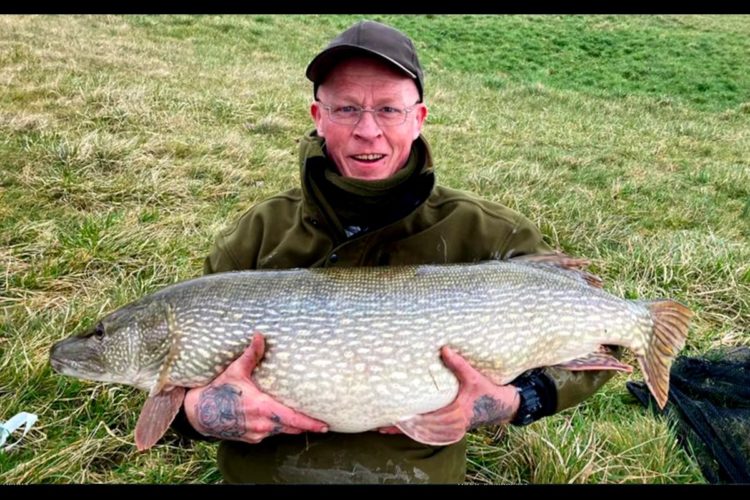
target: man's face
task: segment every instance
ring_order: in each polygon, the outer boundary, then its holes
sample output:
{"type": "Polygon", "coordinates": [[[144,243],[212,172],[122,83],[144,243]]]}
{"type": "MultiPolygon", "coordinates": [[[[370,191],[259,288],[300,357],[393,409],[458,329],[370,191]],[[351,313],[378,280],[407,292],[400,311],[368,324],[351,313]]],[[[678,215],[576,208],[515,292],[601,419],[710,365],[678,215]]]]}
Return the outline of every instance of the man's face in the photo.
{"type": "Polygon", "coordinates": [[[360,59],[354,58],[337,65],[319,87],[317,95],[320,102],[312,102],[311,111],[319,136],[324,137],[328,154],[344,176],[368,180],[377,180],[389,177],[405,165],[410,153],[412,142],[418,137],[427,114],[427,107],[423,104],[414,104],[420,99],[416,83],[406,75],[378,61],[365,58],[360,59]],[[402,109],[414,107],[408,114],[405,123],[386,127],[378,124],[373,113],[363,112],[360,121],[354,125],[345,125],[331,121],[324,106],[339,108],[343,106],[355,106],[370,109],[389,107],[402,109]]]}

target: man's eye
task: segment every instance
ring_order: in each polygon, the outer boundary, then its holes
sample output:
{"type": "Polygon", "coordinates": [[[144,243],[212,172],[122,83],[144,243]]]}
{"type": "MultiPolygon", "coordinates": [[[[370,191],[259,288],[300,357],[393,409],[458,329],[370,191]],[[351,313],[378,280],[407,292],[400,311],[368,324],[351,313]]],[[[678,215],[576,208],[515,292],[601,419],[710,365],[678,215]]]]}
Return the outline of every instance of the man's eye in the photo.
{"type": "Polygon", "coordinates": [[[397,114],[401,112],[402,111],[398,108],[393,107],[389,106],[384,106],[380,108],[377,110],[381,113],[386,114],[397,114]]]}
{"type": "Polygon", "coordinates": [[[354,106],[343,106],[335,108],[334,107],[334,112],[344,114],[352,114],[357,113],[357,108],[354,106]]]}

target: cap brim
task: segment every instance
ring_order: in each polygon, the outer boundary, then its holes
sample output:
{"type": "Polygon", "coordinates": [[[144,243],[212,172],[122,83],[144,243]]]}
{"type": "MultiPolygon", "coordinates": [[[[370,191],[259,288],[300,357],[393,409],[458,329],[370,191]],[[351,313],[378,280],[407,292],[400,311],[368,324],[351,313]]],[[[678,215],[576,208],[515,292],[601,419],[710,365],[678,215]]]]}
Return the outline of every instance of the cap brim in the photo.
{"type": "Polygon", "coordinates": [[[320,53],[311,61],[306,70],[306,75],[308,79],[315,83],[321,83],[333,67],[338,64],[349,55],[369,55],[383,60],[399,69],[413,79],[417,79],[417,75],[412,72],[399,63],[387,56],[378,52],[358,46],[345,44],[332,47],[320,53]]]}

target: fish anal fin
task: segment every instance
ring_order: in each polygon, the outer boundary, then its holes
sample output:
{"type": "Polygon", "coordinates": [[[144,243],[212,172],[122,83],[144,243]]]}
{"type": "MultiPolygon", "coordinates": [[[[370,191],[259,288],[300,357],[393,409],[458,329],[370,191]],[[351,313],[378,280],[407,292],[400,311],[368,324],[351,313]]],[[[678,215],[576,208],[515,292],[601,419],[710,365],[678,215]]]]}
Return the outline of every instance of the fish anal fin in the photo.
{"type": "Polygon", "coordinates": [[[604,351],[599,351],[590,354],[583,357],[574,359],[565,363],[555,365],[566,370],[575,371],[600,370],[614,370],[632,373],[633,367],[627,364],[620,362],[618,359],[604,351]]]}
{"type": "Polygon", "coordinates": [[[456,405],[451,411],[440,411],[414,416],[407,419],[397,422],[395,426],[412,439],[421,443],[431,445],[442,446],[451,444],[460,441],[466,433],[466,424],[462,414],[456,405]]]}
{"type": "Polygon", "coordinates": [[[169,427],[180,408],[184,399],[186,391],[185,387],[174,387],[169,390],[163,390],[155,395],[148,397],[141,411],[135,430],[135,438],[136,446],[139,451],[143,451],[150,448],[162,437],[169,427]]]}

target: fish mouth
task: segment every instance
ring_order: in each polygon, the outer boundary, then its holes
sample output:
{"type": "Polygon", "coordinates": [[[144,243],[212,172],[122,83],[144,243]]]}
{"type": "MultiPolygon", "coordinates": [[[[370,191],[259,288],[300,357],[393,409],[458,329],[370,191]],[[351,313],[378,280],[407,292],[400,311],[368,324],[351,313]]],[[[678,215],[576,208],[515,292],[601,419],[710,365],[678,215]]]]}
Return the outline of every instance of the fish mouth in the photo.
{"type": "Polygon", "coordinates": [[[72,337],[56,343],[50,348],[49,361],[52,369],[59,374],[85,378],[93,378],[102,375],[104,372],[98,362],[98,355],[88,344],[85,339],[78,337],[72,337]]]}
{"type": "Polygon", "coordinates": [[[49,357],[49,361],[52,368],[55,372],[62,374],[68,365],[63,358],[65,349],[65,345],[64,345],[67,340],[63,340],[54,344],[50,349],[49,357]]]}
{"type": "Polygon", "coordinates": [[[56,373],[64,375],[72,374],[76,371],[73,366],[74,362],[66,356],[68,349],[66,349],[69,345],[71,339],[67,339],[53,345],[50,350],[49,361],[52,368],[56,373]]]}
{"type": "Polygon", "coordinates": [[[67,366],[64,362],[58,359],[51,357],[50,358],[50,364],[52,368],[56,373],[63,374],[67,366]]]}

